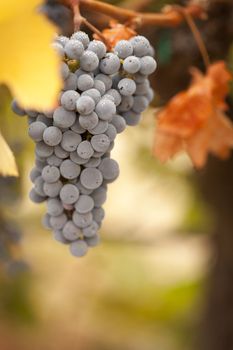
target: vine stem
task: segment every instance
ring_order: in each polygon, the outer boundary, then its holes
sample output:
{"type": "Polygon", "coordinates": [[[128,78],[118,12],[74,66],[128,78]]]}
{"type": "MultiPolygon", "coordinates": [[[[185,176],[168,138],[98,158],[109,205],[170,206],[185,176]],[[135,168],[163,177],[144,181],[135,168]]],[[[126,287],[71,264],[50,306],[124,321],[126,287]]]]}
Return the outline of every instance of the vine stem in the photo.
{"type": "Polygon", "coordinates": [[[102,33],[93,25],[89,22],[86,18],[82,17],[82,23],[88,27],[92,32],[96,33],[101,40],[105,44],[108,49],[109,47],[109,43],[108,41],[102,33]]]}
{"type": "Polygon", "coordinates": [[[203,61],[207,70],[210,65],[210,60],[208,52],[206,46],[204,42],[201,34],[191,15],[185,11],[184,12],[184,8],[180,6],[175,6],[179,12],[183,15],[191,31],[196,42],[202,57],[203,61]]]}
{"type": "MultiPolygon", "coordinates": [[[[172,6],[167,6],[163,9],[161,13],[155,13],[139,12],[123,8],[118,7],[104,2],[96,0],[59,0],[64,4],[72,8],[73,11],[74,6],[78,4],[81,8],[86,10],[100,13],[108,16],[117,20],[121,22],[137,19],[138,26],[153,25],[169,27],[177,26],[184,21],[184,17],[180,11],[172,6]]],[[[204,9],[200,6],[191,4],[183,9],[185,13],[193,17],[204,19],[207,18],[204,9]]]]}

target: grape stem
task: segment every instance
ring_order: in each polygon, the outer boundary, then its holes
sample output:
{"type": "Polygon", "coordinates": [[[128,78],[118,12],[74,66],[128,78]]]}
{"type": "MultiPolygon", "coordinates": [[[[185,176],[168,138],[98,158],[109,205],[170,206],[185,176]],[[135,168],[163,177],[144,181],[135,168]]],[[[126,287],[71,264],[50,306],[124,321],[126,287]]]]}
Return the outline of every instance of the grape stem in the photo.
{"type": "MultiPolygon", "coordinates": [[[[95,0],[59,0],[64,4],[68,6],[73,10],[75,7],[80,5],[81,9],[97,12],[108,16],[122,22],[130,20],[136,20],[138,26],[155,25],[159,26],[170,27],[177,26],[184,21],[184,17],[180,10],[177,9],[176,6],[168,5],[163,8],[161,13],[154,13],[140,12],[123,8],[118,7],[101,1],[95,0]]],[[[196,18],[206,19],[206,13],[203,7],[193,4],[191,4],[183,8],[184,13],[196,18]]]]}
{"type": "Polygon", "coordinates": [[[104,42],[107,47],[108,48],[109,48],[109,44],[107,40],[101,32],[84,17],[81,15],[80,10],[80,0],[66,0],[69,2],[69,6],[72,10],[73,14],[74,30],[75,31],[81,30],[80,29],[80,28],[83,23],[87,27],[93,32],[97,34],[100,39],[104,42]]]}
{"type": "Polygon", "coordinates": [[[202,37],[200,32],[195,23],[192,17],[189,13],[185,12],[183,7],[176,5],[178,6],[174,6],[184,17],[191,31],[196,42],[206,68],[207,70],[210,64],[210,60],[208,52],[202,37]]]}
{"type": "Polygon", "coordinates": [[[168,5],[163,8],[161,13],[145,13],[118,7],[98,0],[60,0],[72,9],[74,16],[74,29],[79,31],[81,23],[85,25],[91,30],[98,35],[98,36],[105,44],[109,49],[109,43],[102,33],[85,18],[80,13],[80,8],[85,8],[87,10],[101,13],[122,22],[127,22],[129,26],[136,27],[151,25],[174,27],[185,21],[186,21],[193,35],[203,59],[206,69],[210,64],[210,59],[205,45],[201,35],[192,17],[203,19],[206,19],[206,13],[203,7],[197,5],[191,4],[185,7],[174,5],[168,5]]]}
{"type": "Polygon", "coordinates": [[[110,49],[109,43],[108,41],[102,33],[93,25],[89,22],[86,18],[82,17],[82,23],[88,27],[92,32],[96,33],[101,40],[105,44],[108,49],[110,49]]]}

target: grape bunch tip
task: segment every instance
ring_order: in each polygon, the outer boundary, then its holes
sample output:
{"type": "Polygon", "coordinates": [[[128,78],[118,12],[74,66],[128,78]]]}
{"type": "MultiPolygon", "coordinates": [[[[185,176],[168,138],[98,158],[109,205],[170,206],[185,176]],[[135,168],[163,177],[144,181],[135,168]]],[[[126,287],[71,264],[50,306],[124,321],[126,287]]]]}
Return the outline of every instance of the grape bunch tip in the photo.
{"type": "Polygon", "coordinates": [[[24,110],[14,99],[12,103],[13,112],[21,116],[28,115],[28,134],[35,142],[35,165],[30,174],[30,178],[34,186],[29,195],[31,200],[36,203],[46,202],[47,211],[42,221],[45,227],[52,230],[55,240],[68,245],[72,255],[79,257],[84,256],[90,247],[96,246],[100,242],[99,231],[105,215],[103,205],[106,200],[108,184],[114,181],[119,175],[119,164],[110,156],[117,134],[123,132],[127,125],[132,126],[137,125],[140,121],[142,112],[146,109],[153,98],[153,92],[147,77],[155,71],[157,65],[154,57],[154,51],[148,40],[144,37],[139,35],[127,40],[119,40],[112,52],[108,52],[103,42],[96,40],[91,41],[85,32],[77,31],[70,38],[63,36],[57,36],[53,44],[54,49],[62,56],[61,73],[64,83],[63,88],[60,94],[57,108],[52,111],[44,111],[24,110]]]}

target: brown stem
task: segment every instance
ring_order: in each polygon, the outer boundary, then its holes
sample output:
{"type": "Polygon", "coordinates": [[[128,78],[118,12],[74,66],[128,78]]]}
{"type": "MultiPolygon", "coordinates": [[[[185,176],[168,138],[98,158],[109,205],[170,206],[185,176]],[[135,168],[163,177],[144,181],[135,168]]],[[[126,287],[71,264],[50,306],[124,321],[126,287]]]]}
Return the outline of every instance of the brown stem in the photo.
{"type": "Polygon", "coordinates": [[[74,26],[74,30],[75,32],[79,30],[80,30],[80,28],[82,21],[82,17],[80,13],[79,3],[78,3],[74,5],[72,10],[73,10],[74,17],[73,18],[74,26]]]}
{"type": "Polygon", "coordinates": [[[87,18],[82,17],[82,23],[88,27],[92,32],[96,33],[101,40],[101,41],[105,43],[106,46],[109,50],[109,43],[108,41],[101,32],[86,19],[87,18]]]}
{"type": "Polygon", "coordinates": [[[209,55],[204,42],[202,36],[193,19],[191,15],[180,6],[174,6],[184,17],[191,31],[196,42],[202,57],[205,66],[207,70],[210,64],[210,60],[209,55]]]}
{"type": "MultiPolygon", "coordinates": [[[[162,13],[147,13],[139,12],[123,8],[118,7],[104,2],[96,0],[79,0],[81,8],[87,10],[101,13],[116,19],[121,22],[129,21],[127,20],[138,18],[138,25],[143,26],[147,25],[168,26],[176,26],[184,21],[184,17],[178,9],[173,8],[173,6],[167,6],[162,13]]],[[[205,13],[203,7],[196,5],[189,5],[184,9],[185,13],[198,18],[204,18],[205,13]]],[[[71,3],[77,3],[77,0],[59,0],[72,8],[71,3]]]]}

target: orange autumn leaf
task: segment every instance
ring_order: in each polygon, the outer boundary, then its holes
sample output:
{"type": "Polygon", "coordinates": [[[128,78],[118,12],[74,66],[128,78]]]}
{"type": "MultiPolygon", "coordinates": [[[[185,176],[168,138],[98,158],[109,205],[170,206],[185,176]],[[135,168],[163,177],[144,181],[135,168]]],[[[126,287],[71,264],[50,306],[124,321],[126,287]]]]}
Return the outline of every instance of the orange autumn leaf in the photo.
{"type": "MultiPolygon", "coordinates": [[[[102,34],[108,43],[110,48],[110,49],[114,47],[119,40],[128,40],[134,36],[136,35],[136,33],[133,29],[126,25],[118,23],[117,21],[113,20],[112,19],[109,23],[110,28],[107,28],[102,31],[102,34]]],[[[93,37],[98,40],[102,40],[101,39],[98,35],[99,34],[94,34],[93,37]]]]}
{"type": "Polygon", "coordinates": [[[164,162],[171,158],[177,153],[181,151],[186,151],[196,167],[202,167],[205,165],[209,152],[223,159],[229,156],[230,150],[233,146],[233,124],[224,113],[227,108],[225,99],[229,91],[229,82],[232,78],[232,74],[228,71],[224,62],[219,61],[209,67],[205,76],[198,69],[192,69],[191,73],[193,77],[190,87],[185,91],[179,93],[172,98],[168,104],[158,115],[158,119],[155,137],[154,154],[157,158],[164,162]]]}

